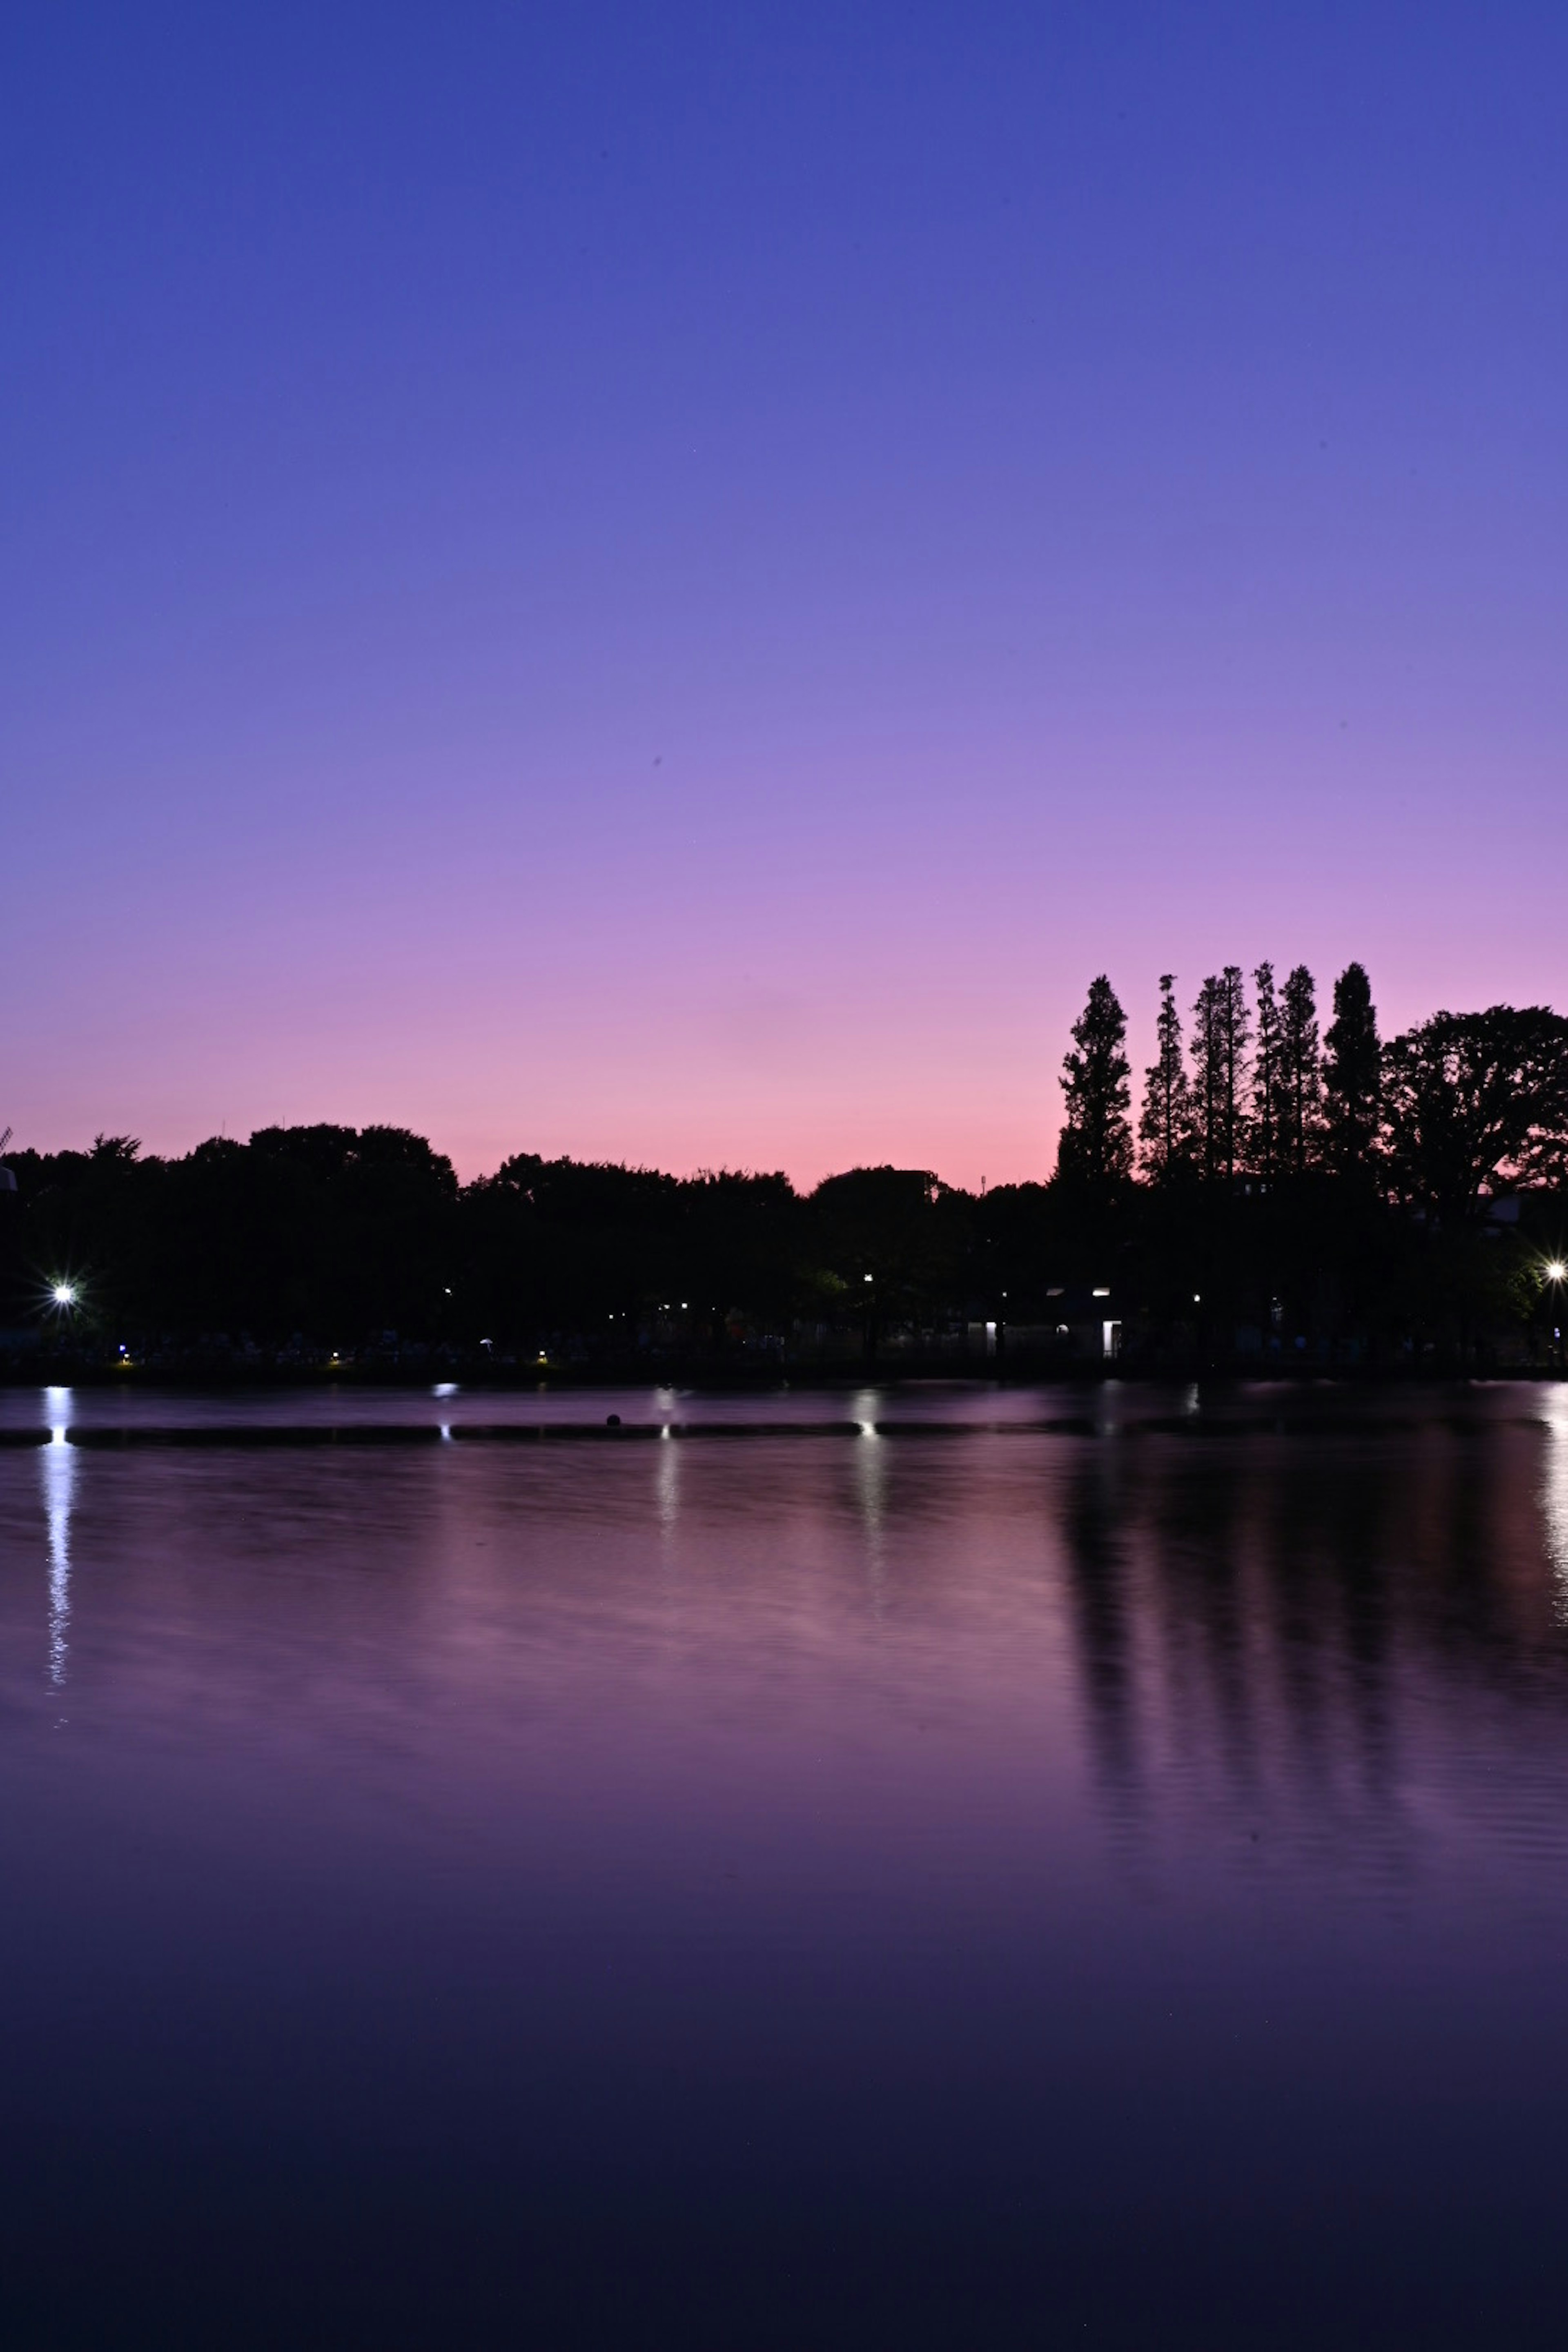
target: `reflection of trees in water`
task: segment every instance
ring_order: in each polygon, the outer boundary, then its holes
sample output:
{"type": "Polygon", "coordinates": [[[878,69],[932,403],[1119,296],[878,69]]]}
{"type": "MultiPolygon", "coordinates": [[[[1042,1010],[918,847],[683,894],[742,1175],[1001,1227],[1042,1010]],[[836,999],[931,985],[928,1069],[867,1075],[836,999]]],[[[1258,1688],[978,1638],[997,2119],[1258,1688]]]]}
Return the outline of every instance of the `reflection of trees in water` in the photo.
{"type": "Polygon", "coordinates": [[[1067,1565],[1089,1738],[1099,1779],[1114,1817],[1123,1820],[1142,1811],[1137,1683],[1131,1643],[1137,1596],[1129,1592],[1126,1554],[1128,1513],[1122,1486],[1126,1450],[1113,1444],[1093,1444],[1084,1450],[1069,1485],[1064,1514],[1067,1565]]]}
{"type": "MultiPolygon", "coordinates": [[[[1247,1784],[1257,1743],[1249,1633],[1244,1495],[1224,1465],[1205,1450],[1187,1453],[1186,1475],[1175,1483],[1145,1487],[1138,1541],[1147,1583],[1150,1567],[1158,1601],[1153,1619],[1168,1666],[1169,1740],[1176,1724],[1203,1725],[1208,1759],[1233,1783],[1247,1784]],[[1149,1505],[1158,1496],[1156,1556],[1150,1558],[1149,1505]]],[[[1181,1741],[1170,1761],[1181,1769],[1198,1760],[1188,1742],[1181,1741]]]]}
{"type": "Polygon", "coordinates": [[[1257,1589],[1268,1633],[1268,1653],[1279,1701],[1277,1734],[1292,1770],[1309,1784],[1328,1820],[1338,1811],[1348,1765],[1363,1796],[1387,1800],[1395,1779],[1395,1726],[1389,1695],[1394,1663],[1386,1572],[1394,1503],[1388,1480],[1363,1457],[1328,1465],[1284,1448],[1251,1472],[1257,1589]]]}
{"type": "Polygon", "coordinates": [[[1563,1588],[1542,1570],[1540,1452],[1544,1433],[1478,1421],[1461,1426],[1321,1441],[1260,1436],[1137,1441],[1085,1449],[1065,1485],[1062,1523],[1089,1750],[1107,1812],[1125,1831],[1133,1814],[1219,1811],[1238,1836],[1269,1825],[1320,1844],[1353,1833],[1363,1861],[1400,1871],[1415,1833],[1406,1813],[1407,1748],[1455,1709],[1551,1696],[1554,1741],[1568,1660],[1552,1619],[1563,1588]]]}

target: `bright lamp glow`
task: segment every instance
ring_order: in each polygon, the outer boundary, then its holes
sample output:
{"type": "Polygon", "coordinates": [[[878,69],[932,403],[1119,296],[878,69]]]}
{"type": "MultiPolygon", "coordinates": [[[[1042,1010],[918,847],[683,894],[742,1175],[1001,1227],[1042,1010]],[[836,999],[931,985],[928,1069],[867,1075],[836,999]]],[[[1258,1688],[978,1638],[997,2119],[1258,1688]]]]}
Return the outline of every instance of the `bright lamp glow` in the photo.
{"type": "Polygon", "coordinates": [[[1554,1282],[1559,1282],[1568,1276],[1568,1265],[1562,1260],[1555,1259],[1546,1264],[1545,1272],[1547,1278],[1554,1282]]]}
{"type": "Polygon", "coordinates": [[[77,1294],[75,1286],[67,1281],[53,1286],[51,1294],[54,1302],[60,1307],[68,1307],[76,1303],[77,1294]]]}

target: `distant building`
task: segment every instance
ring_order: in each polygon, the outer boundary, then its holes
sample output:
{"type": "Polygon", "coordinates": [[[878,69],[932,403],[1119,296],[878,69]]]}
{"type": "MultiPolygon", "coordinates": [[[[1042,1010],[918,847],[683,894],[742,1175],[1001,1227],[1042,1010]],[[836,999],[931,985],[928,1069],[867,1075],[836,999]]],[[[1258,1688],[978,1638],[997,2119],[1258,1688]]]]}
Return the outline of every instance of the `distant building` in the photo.
{"type": "Polygon", "coordinates": [[[1045,1301],[1046,1320],[1037,1324],[1009,1323],[1005,1327],[1005,1347],[1016,1353],[1056,1355],[1075,1362],[1105,1363],[1115,1361],[1121,1353],[1122,1320],[1121,1305],[1110,1286],[1061,1286],[1048,1287],[1045,1301]]]}

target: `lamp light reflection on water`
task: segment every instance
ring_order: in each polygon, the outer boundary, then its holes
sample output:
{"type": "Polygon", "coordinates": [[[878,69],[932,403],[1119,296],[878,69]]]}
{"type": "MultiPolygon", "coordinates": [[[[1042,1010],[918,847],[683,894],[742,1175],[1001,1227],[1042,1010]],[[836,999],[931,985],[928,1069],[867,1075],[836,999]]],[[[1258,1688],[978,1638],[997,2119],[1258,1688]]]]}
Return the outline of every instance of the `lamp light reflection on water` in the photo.
{"type": "MultiPolygon", "coordinates": [[[[886,1601],[886,1531],[888,1472],[888,1448],[879,1442],[855,1448],[854,1460],[858,1507],[864,1537],[867,1583],[873,1616],[880,1619],[886,1601]]],[[[875,1415],[884,1405],[883,1396],[873,1387],[859,1391],[855,1400],[855,1414],[862,1439],[880,1441],[875,1415]]]]}
{"type": "Polygon", "coordinates": [[[674,1545],[679,1515],[680,1447],[674,1443],[670,1422],[665,1421],[659,1428],[659,1447],[655,1456],[657,1508],[659,1524],[662,1562],[667,1570],[674,1568],[676,1558],[674,1545]]]}
{"type": "Polygon", "coordinates": [[[70,1559],[69,1554],[69,1525],[77,1465],[75,1452],[68,1441],[68,1418],[72,1393],[68,1388],[51,1387],[45,1391],[51,1441],[42,1453],[42,1471],[47,1529],[48,1584],[48,1677],[57,1689],[65,1683],[68,1646],[70,1559]]]}
{"type": "Polygon", "coordinates": [[[1547,1549],[1555,1586],[1554,1612],[1560,1623],[1568,1624],[1568,1391],[1555,1387],[1546,1393],[1543,1413],[1546,1433],[1546,1455],[1541,1491],[1541,1502],[1547,1549]]]}

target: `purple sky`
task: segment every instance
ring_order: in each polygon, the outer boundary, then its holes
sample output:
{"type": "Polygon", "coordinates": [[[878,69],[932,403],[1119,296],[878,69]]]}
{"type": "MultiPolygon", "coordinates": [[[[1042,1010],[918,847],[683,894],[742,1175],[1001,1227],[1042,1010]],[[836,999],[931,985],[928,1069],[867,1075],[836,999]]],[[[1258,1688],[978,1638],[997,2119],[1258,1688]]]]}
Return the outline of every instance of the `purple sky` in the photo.
{"type": "Polygon", "coordinates": [[[164,1150],[280,1119],[414,1124],[472,1174],[514,1149],[820,1173],[861,1160],[928,1165],[967,1183],[1048,1171],[1067,1029],[1095,971],[1110,971],[1148,1058],[1158,972],[1174,969],[1184,1005],[1222,962],[1367,962],[1385,1025],[1500,997],[1568,1003],[1568,16],[1559,7],[567,6],[70,6],[12,13],[2,47],[0,630],[0,1123],[41,1148],[126,1129],[164,1150]]]}

